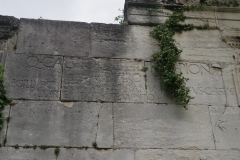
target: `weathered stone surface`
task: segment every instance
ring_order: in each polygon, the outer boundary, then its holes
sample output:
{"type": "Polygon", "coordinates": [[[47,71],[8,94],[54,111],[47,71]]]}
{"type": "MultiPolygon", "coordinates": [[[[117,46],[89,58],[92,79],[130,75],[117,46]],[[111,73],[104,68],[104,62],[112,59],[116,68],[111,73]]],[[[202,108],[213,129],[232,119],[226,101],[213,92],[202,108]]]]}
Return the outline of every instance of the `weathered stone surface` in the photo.
{"type": "Polygon", "coordinates": [[[102,137],[103,134],[109,135],[108,130],[104,131],[103,127],[112,128],[112,123],[104,124],[106,126],[103,126],[102,122],[98,121],[104,119],[102,116],[102,112],[105,112],[107,117],[105,118],[109,117],[108,112],[110,115],[111,104],[90,103],[73,103],[69,102],[63,103],[55,101],[54,102],[48,101],[27,101],[25,102],[20,102],[12,107],[11,114],[12,118],[8,128],[7,145],[8,146],[19,144],[20,146],[29,145],[42,145],[65,146],[77,147],[86,146],[91,147],[92,143],[96,141],[98,122],[99,126],[99,135],[98,142],[105,147],[110,147],[112,140],[107,137],[102,137]],[[100,120],[98,117],[100,112],[100,120]]]}
{"type": "Polygon", "coordinates": [[[236,84],[235,86],[234,76],[236,76],[236,74],[234,70],[235,69],[234,65],[227,65],[229,66],[225,66],[222,70],[223,81],[224,83],[225,89],[225,93],[227,100],[227,106],[239,106],[237,98],[238,93],[236,92],[237,88],[236,84]]]}
{"type": "Polygon", "coordinates": [[[102,105],[99,111],[99,118],[97,128],[97,135],[96,139],[97,145],[99,148],[108,148],[112,146],[113,144],[113,121],[112,108],[112,104],[105,104],[103,105],[102,105]]]}
{"type": "Polygon", "coordinates": [[[64,60],[63,80],[62,95],[62,100],[67,101],[96,101],[119,102],[140,102],[145,101],[146,96],[145,83],[145,72],[142,72],[141,70],[145,63],[131,60],[97,59],[83,59],[76,57],[65,57],[64,60]]]}
{"type": "Polygon", "coordinates": [[[183,52],[181,54],[179,58],[179,61],[198,62],[210,63],[212,62],[216,63],[222,62],[229,63],[233,63],[234,59],[233,57],[235,56],[235,58],[237,53],[234,49],[230,48],[192,48],[183,48],[183,52]]]}
{"type": "Polygon", "coordinates": [[[8,106],[6,106],[2,112],[5,119],[3,123],[3,126],[1,130],[0,128],[0,144],[3,145],[4,144],[4,140],[6,136],[7,130],[7,119],[9,115],[9,113],[10,107],[8,106]]]}
{"type": "Polygon", "coordinates": [[[5,147],[1,147],[3,148],[0,148],[0,160],[55,160],[57,159],[55,155],[54,154],[54,149],[48,149],[44,150],[40,149],[24,149],[20,148],[18,149],[5,147]]]}
{"type": "Polygon", "coordinates": [[[240,131],[240,111],[239,107],[234,107],[214,106],[209,106],[211,118],[213,126],[213,131],[215,139],[216,148],[219,149],[240,149],[240,145],[239,140],[240,142],[240,135],[239,137],[240,131]]]}
{"type": "Polygon", "coordinates": [[[236,13],[238,12],[216,12],[216,16],[218,20],[238,20],[239,22],[237,23],[240,23],[240,12],[236,13]]]}
{"type": "Polygon", "coordinates": [[[131,150],[124,149],[118,150],[95,150],[91,149],[85,150],[67,149],[61,149],[60,154],[58,158],[58,160],[68,160],[66,159],[73,160],[111,160],[134,160],[134,152],[131,150]]]}
{"type": "Polygon", "coordinates": [[[114,104],[114,146],[119,147],[149,148],[182,148],[186,149],[190,148],[207,149],[213,149],[214,145],[212,131],[212,127],[210,122],[209,111],[207,106],[189,106],[189,109],[186,111],[182,106],[170,105],[144,104],[134,104],[126,103],[120,104],[114,104]]]}
{"type": "Polygon", "coordinates": [[[16,53],[23,53],[40,54],[61,55],[76,56],[80,56],[85,57],[89,55],[90,51],[90,25],[86,23],[78,22],[57,21],[45,20],[21,19],[20,22],[20,28],[18,36],[18,40],[16,53]]]}
{"type": "Polygon", "coordinates": [[[63,57],[57,56],[35,55],[25,54],[9,54],[7,60],[5,74],[5,84],[9,97],[13,99],[20,99],[55,100],[59,100],[60,96],[61,77],[62,73],[62,66],[61,66],[63,57]]]}
{"type": "MultiPolygon", "coordinates": [[[[226,89],[224,85],[223,79],[222,77],[221,68],[214,67],[210,64],[198,63],[180,62],[182,63],[178,63],[178,70],[182,73],[184,77],[189,79],[189,81],[187,81],[186,86],[190,88],[190,95],[195,98],[190,101],[191,104],[205,104],[214,105],[212,104],[221,105],[225,105],[226,103],[226,89]]],[[[236,95],[235,91],[234,93],[230,93],[234,96],[236,96],[236,95]]]]}
{"type": "Polygon", "coordinates": [[[1,63],[3,68],[5,68],[5,66],[7,55],[6,53],[0,51],[0,63],[1,63]]]}
{"type": "Polygon", "coordinates": [[[18,29],[19,21],[17,18],[10,16],[1,16],[0,14],[0,40],[5,39],[7,39],[11,37],[15,34],[17,29],[18,29]]]}
{"type": "Polygon", "coordinates": [[[132,25],[157,25],[161,23],[163,23],[169,18],[165,16],[164,17],[160,17],[156,15],[129,15],[128,18],[128,23],[132,25]]]}
{"type": "Polygon", "coordinates": [[[240,22],[240,21],[232,20],[218,20],[218,27],[222,30],[228,29],[235,30],[239,30],[240,28],[240,24],[239,26],[240,22]]]}
{"type": "Polygon", "coordinates": [[[140,150],[136,151],[135,156],[135,160],[236,160],[240,159],[240,152],[236,150],[229,150],[231,151],[225,150],[207,150],[203,151],[195,150],[166,150],[152,149],[148,149],[146,150],[140,150]]]}
{"type": "Polygon", "coordinates": [[[237,96],[238,104],[239,107],[240,105],[240,65],[235,65],[237,66],[234,66],[233,70],[233,74],[234,84],[237,96]]]}
{"type": "Polygon", "coordinates": [[[92,29],[91,36],[91,52],[90,57],[114,58],[118,58],[139,59],[144,59],[149,58],[152,53],[159,50],[159,48],[157,45],[157,41],[150,36],[150,32],[152,29],[152,27],[134,26],[120,25],[102,24],[98,23],[94,23],[90,25],[92,29]]]}
{"type": "Polygon", "coordinates": [[[229,48],[229,47],[226,43],[222,41],[221,34],[219,30],[198,30],[194,29],[194,30],[181,33],[178,33],[174,35],[174,38],[181,48],[192,48],[190,49],[197,48],[202,48],[206,49],[208,48],[212,49],[217,48],[229,48]]]}

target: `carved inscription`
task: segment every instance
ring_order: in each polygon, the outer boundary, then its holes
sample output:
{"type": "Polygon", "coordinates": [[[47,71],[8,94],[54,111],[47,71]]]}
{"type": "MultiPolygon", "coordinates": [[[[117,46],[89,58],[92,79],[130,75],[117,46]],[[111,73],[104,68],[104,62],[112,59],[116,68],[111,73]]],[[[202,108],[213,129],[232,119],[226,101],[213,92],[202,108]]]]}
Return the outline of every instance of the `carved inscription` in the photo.
{"type": "Polygon", "coordinates": [[[95,59],[85,59],[74,57],[66,57],[64,60],[64,72],[63,77],[62,96],[62,100],[69,100],[92,101],[108,101],[112,102],[121,101],[119,102],[143,101],[146,99],[145,78],[145,73],[141,71],[142,65],[143,67],[143,62],[130,61],[126,60],[117,60],[95,59]]]}
{"type": "Polygon", "coordinates": [[[62,69],[62,57],[58,56],[51,56],[19,54],[9,55],[7,62],[6,73],[6,86],[8,91],[11,98],[16,99],[37,99],[56,100],[60,98],[60,88],[62,69]]]}
{"type": "MultiPolygon", "coordinates": [[[[212,67],[212,64],[196,63],[182,62],[178,62],[176,66],[176,73],[182,73],[184,77],[190,79],[186,84],[190,89],[190,95],[195,98],[190,102],[193,104],[219,104],[224,105],[226,102],[226,97],[236,96],[235,87],[232,85],[224,86],[221,68],[212,67]]],[[[147,71],[146,84],[148,99],[148,101],[153,102],[164,103],[171,103],[171,98],[167,94],[167,90],[163,86],[162,82],[159,77],[151,66],[150,61],[148,65],[149,70],[147,71]]]]}

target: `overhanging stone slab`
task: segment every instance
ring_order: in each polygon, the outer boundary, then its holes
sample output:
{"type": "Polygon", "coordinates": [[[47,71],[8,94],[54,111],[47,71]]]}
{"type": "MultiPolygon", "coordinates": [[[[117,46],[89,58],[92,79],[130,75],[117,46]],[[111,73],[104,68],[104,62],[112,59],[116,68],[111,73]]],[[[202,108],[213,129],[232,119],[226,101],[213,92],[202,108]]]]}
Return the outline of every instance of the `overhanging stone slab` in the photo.
{"type": "Polygon", "coordinates": [[[240,152],[236,150],[207,150],[203,151],[195,150],[166,150],[152,149],[148,149],[146,150],[140,150],[136,151],[135,156],[135,160],[227,160],[225,159],[232,160],[236,160],[240,159],[240,152]]]}
{"type": "Polygon", "coordinates": [[[61,100],[66,101],[95,101],[118,102],[141,102],[146,101],[145,78],[145,72],[140,71],[144,65],[144,62],[134,61],[134,60],[100,59],[84,59],[77,57],[64,57],[64,63],[63,78],[62,95],[61,100]]]}
{"type": "Polygon", "coordinates": [[[16,99],[25,99],[46,100],[59,100],[60,96],[60,91],[62,71],[62,57],[58,56],[35,55],[25,54],[10,54],[7,59],[5,73],[5,77],[4,82],[8,92],[9,98],[16,99]]]}
{"type": "Polygon", "coordinates": [[[213,131],[216,142],[215,142],[217,150],[218,149],[240,149],[240,142],[239,144],[240,138],[239,134],[240,132],[240,111],[239,107],[234,107],[214,106],[209,106],[212,123],[213,127],[213,131]]]}
{"type": "Polygon", "coordinates": [[[86,23],[78,22],[57,21],[47,20],[22,19],[21,19],[20,22],[20,27],[18,35],[17,48],[16,53],[44,54],[53,55],[59,55],[78,56],[87,57],[90,52],[90,25],[86,23]]]}
{"type": "Polygon", "coordinates": [[[17,149],[8,147],[4,147],[0,148],[0,159],[3,160],[32,160],[34,159],[39,160],[37,159],[46,160],[55,160],[57,159],[54,153],[54,149],[48,149],[44,150],[40,149],[25,149],[21,148],[17,149]]]}
{"type": "Polygon", "coordinates": [[[187,111],[181,106],[171,105],[141,104],[119,103],[114,105],[114,146],[119,147],[149,148],[181,148],[186,149],[190,148],[207,149],[215,149],[214,142],[212,132],[212,128],[210,120],[209,111],[207,106],[189,106],[189,109],[187,111]]]}
{"type": "Polygon", "coordinates": [[[102,117],[102,112],[106,112],[106,117],[112,117],[108,115],[111,111],[112,104],[90,103],[79,103],[67,102],[63,103],[55,101],[22,101],[13,106],[11,112],[11,120],[8,127],[7,146],[12,146],[17,144],[21,146],[28,145],[34,145],[41,146],[39,145],[62,146],[80,147],[85,146],[92,147],[92,143],[96,141],[96,137],[98,134],[98,142],[105,147],[110,147],[112,141],[110,138],[101,136],[105,134],[111,136],[108,132],[110,130],[103,130],[103,127],[112,128],[112,123],[105,124],[104,127],[101,121],[99,124],[99,112],[100,114],[101,120],[105,118],[102,117]],[[98,133],[98,126],[99,128],[99,136],[98,133]]]}
{"type": "Polygon", "coordinates": [[[131,150],[126,149],[112,150],[98,150],[90,149],[86,150],[68,149],[61,149],[60,154],[58,158],[58,160],[68,160],[66,159],[73,160],[111,160],[134,160],[134,152],[131,150]]]}

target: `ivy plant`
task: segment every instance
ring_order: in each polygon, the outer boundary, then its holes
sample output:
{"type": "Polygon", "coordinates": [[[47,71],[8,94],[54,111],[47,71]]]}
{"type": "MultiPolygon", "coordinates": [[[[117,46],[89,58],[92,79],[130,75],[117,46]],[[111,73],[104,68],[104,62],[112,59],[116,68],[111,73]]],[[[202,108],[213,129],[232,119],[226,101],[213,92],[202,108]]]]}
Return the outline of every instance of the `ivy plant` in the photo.
{"type": "Polygon", "coordinates": [[[189,79],[184,78],[180,72],[180,74],[176,73],[176,64],[178,57],[182,51],[176,46],[176,43],[173,37],[175,33],[180,33],[183,31],[188,31],[194,29],[194,25],[190,24],[181,24],[181,22],[184,22],[187,18],[184,14],[184,8],[180,7],[182,8],[175,8],[173,12],[165,22],[165,23],[160,24],[154,28],[151,34],[157,41],[158,39],[158,44],[160,47],[160,51],[156,52],[152,55],[154,64],[153,67],[160,76],[166,89],[176,98],[176,101],[186,108],[186,107],[191,99],[193,99],[194,98],[190,96],[190,90],[186,85],[186,81],[189,79]]]}

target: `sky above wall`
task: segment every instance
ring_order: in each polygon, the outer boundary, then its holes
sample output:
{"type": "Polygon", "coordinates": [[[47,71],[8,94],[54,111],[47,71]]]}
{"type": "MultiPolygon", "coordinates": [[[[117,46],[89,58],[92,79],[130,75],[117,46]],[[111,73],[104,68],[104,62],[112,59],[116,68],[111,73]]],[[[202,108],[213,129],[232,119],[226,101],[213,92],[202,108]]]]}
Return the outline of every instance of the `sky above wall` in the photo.
{"type": "Polygon", "coordinates": [[[6,15],[13,16],[17,18],[29,18],[38,19],[40,16],[44,19],[58,20],[75,21],[88,22],[88,23],[92,22],[109,23],[118,23],[114,22],[114,18],[122,13],[118,11],[119,8],[123,10],[125,0],[0,0],[0,15],[6,15]]]}

